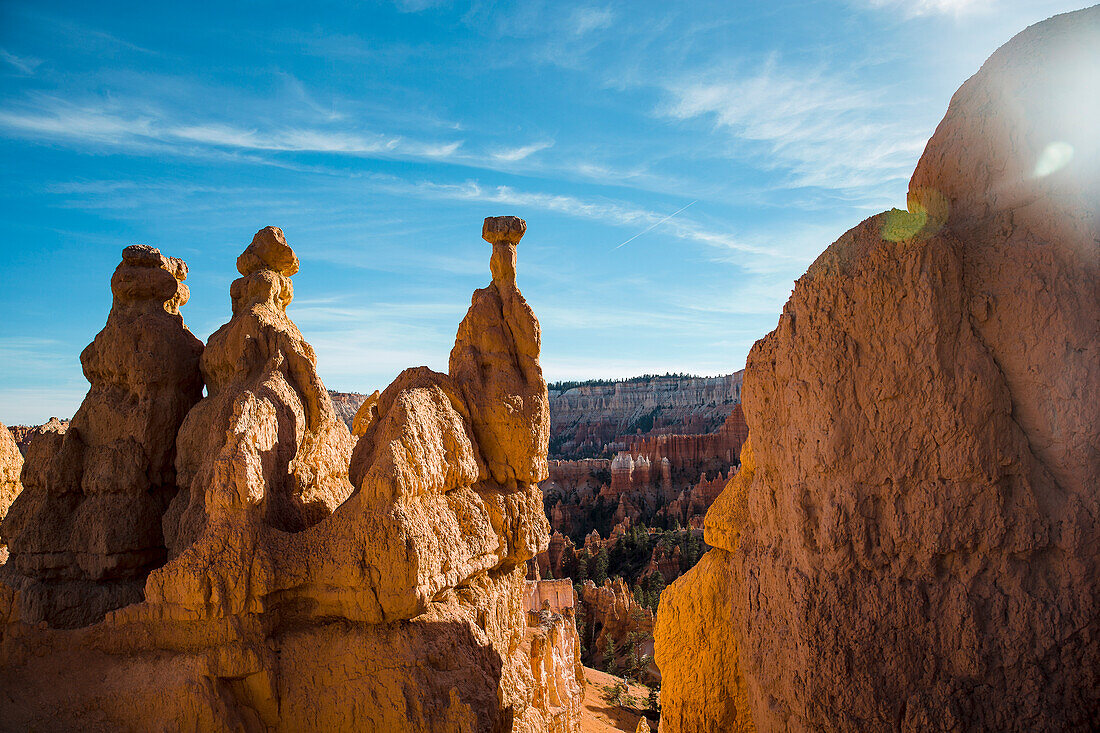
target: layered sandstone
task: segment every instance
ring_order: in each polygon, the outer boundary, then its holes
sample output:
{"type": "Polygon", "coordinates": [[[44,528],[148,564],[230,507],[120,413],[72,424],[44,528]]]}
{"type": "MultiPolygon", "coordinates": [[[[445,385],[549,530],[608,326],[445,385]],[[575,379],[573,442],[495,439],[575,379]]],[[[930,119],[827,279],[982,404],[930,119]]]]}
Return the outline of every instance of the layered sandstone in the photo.
{"type": "Polygon", "coordinates": [[[165,606],[174,615],[233,615],[256,608],[257,600],[270,591],[274,562],[265,551],[271,537],[300,532],[330,515],[353,491],[346,472],[353,442],[345,425],[338,419],[316,369],[314,352],[285,312],[294,295],[290,277],[298,271],[298,259],[277,227],[261,229],[236,262],[241,276],[230,285],[233,318],[211,336],[200,361],[208,395],[191,410],[179,431],[177,465],[179,490],[163,520],[164,534],[173,563],[154,574],[149,583],[150,599],[165,606]]]}
{"type": "Polygon", "coordinates": [[[65,633],[24,622],[18,589],[0,585],[0,621],[0,687],[18,685],[28,694],[0,700],[0,714],[15,727],[34,728],[60,721],[89,730],[148,727],[170,721],[179,728],[249,730],[574,731],[577,723],[576,636],[572,620],[559,611],[531,619],[524,565],[546,544],[548,530],[537,483],[546,477],[548,405],[538,361],[540,328],[514,282],[516,248],[524,223],[511,218],[486,221],[485,236],[494,246],[492,284],[477,293],[458,336],[448,375],[421,367],[407,370],[356,415],[356,444],[316,374],[314,353],[285,313],[298,260],[277,228],[262,229],[238,261],[241,277],[232,284],[233,318],[211,338],[200,364],[209,392],[185,417],[177,439],[177,494],[163,520],[168,560],[147,578],[144,601],[110,613],[104,622],[65,633]]]}
{"type": "Polygon", "coordinates": [[[722,424],[732,405],[740,401],[742,372],[716,377],[686,377],[674,376],[644,377],[615,382],[584,384],[550,394],[551,417],[556,457],[571,458],[591,457],[600,454],[609,443],[629,438],[639,432],[649,435],[668,434],[699,434],[712,432],[722,424]]]}
{"type": "Polygon", "coordinates": [[[573,589],[571,582],[567,579],[527,582],[529,595],[527,606],[529,655],[535,683],[535,707],[546,710],[549,733],[559,733],[575,730],[580,717],[584,694],[585,681],[575,620],[573,589]]]}
{"type": "MultiPolygon", "coordinates": [[[[21,483],[19,478],[23,462],[23,457],[12,435],[4,425],[0,422],[0,523],[4,518],[8,509],[22,489],[21,483]]],[[[0,537],[0,566],[6,562],[8,554],[8,549],[0,537]]]]}
{"type": "Polygon", "coordinates": [[[81,354],[81,366],[92,387],[66,430],[51,422],[38,431],[28,449],[22,475],[24,490],[11,507],[1,529],[10,549],[10,581],[20,589],[20,617],[28,623],[43,621],[58,627],[84,626],[102,618],[107,611],[141,600],[146,574],[165,560],[166,548],[159,521],[176,490],[175,435],[188,410],[200,399],[203,383],[198,367],[202,344],[186,328],[178,310],[188,299],[186,264],[143,244],[126,247],[111,281],[113,304],[104,328],[81,354]]]}
{"type": "Polygon", "coordinates": [[[1100,68],[1100,8],[1091,8],[1034,25],[1006,44],[956,94],[911,179],[908,210],[872,216],[832,245],[799,281],[775,331],[755,345],[748,359],[743,396],[750,437],[742,468],[706,516],[706,540],[716,549],[663,594],[657,626],[657,660],[664,674],[662,731],[761,730],[1089,730],[1100,716],[1100,421],[1095,420],[1100,394],[1100,248],[1100,160],[1095,132],[1100,126],[1095,70],[1100,68]]]}
{"type": "Polygon", "coordinates": [[[552,528],[576,536],[592,525],[604,532],[610,532],[613,524],[627,519],[664,527],[687,526],[699,521],[739,462],[741,449],[748,432],[740,404],[734,404],[717,430],[699,435],[662,434],[632,439],[610,459],[550,460],[550,478],[541,484],[552,528]]]}
{"type": "Polygon", "coordinates": [[[341,419],[349,429],[353,431],[355,415],[362,405],[368,398],[368,396],[360,393],[337,392],[332,390],[328,390],[328,394],[332,403],[337,417],[341,419]]]}
{"type": "Polygon", "coordinates": [[[741,404],[734,404],[720,427],[714,432],[699,434],[666,434],[630,440],[627,452],[635,456],[642,456],[655,465],[667,460],[671,482],[695,478],[701,472],[711,472],[724,470],[738,462],[741,448],[748,436],[748,429],[741,404]]]}

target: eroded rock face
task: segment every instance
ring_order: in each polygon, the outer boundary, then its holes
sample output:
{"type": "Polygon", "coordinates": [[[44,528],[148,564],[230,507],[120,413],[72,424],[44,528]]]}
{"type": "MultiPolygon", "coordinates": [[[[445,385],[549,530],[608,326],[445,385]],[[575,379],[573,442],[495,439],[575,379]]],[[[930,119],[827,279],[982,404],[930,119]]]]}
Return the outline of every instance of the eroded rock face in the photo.
{"type": "MultiPolygon", "coordinates": [[[[22,468],[23,458],[12,435],[4,425],[0,422],[0,521],[1,523],[10,506],[22,489],[19,476],[22,468]]],[[[0,538],[0,566],[7,561],[8,551],[6,546],[0,538]]]]}
{"type": "Polygon", "coordinates": [[[43,432],[52,432],[63,431],[68,428],[69,420],[63,420],[56,417],[51,417],[47,423],[37,426],[17,425],[8,427],[21,453],[25,454],[32,440],[39,434],[43,432]]]}
{"type": "Polygon", "coordinates": [[[482,237],[494,246],[491,260],[492,284],[474,293],[471,306],[460,326],[449,364],[450,375],[470,406],[471,426],[483,454],[489,474],[501,486],[536,484],[547,477],[546,449],[549,439],[549,407],[546,398],[547,388],[538,363],[541,333],[537,319],[515,284],[517,247],[527,225],[517,217],[494,217],[486,220],[482,237]]]}
{"type": "Polygon", "coordinates": [[[62,628],[83,625],[102,619],[104,612],[139,600],[147,572],[164,562],[166,553],[159,519],[175,493],[175,435],[188,410],[200,399],[203,381],[197,366],[203,346],[186,328],[178,310],[188,299],[186,264],[143,244],[126,247],[111,282],[113,305],[104,328],[81,355],[82,368],[92,387],[66,430],[46,424],[28,448],[22,479],[25,490],[11,507],[2,529],[9,546],[11,582],[21,588],[21,617],[28,622],[43,621],[62,628]]]}
{"type": "Polygon", "coordinates": [[[740,401],[743,372],[714,377],[688,377],[662,376],[604,383],[586,384],[550,393],[552,434],[555,442],[552,452],[555,458],[579,459],[599,455],[611,443],[628,443],[661,435],[696,435],[710,433],[719,428],[727,417],[731,406],[740,401]],[[636,438],[638,431],[643,431],[642,438],[636,438]]]}
{"type": "MultiPolygon", "coordinates": [[[[561,616],[530,624],[525,563],[547,544],[548,529],[537,484],[546,475],[546,391],[538,363],[538,325],[512,280],[501,279],[488,306],[475,303],[466,319],[485,331],[512,335],[487,342],[490,353],[467,341],[452,359],[462,379],[422,367],[407,370],[356,414],[356,445],[317,376],[312,351],[285,313],[297,260],[277,228],[261,231],[237,263],[243,276],[232,284],[233,319],[212,337],[201,362],[210,393],[190,411],[178,434],[178,494],[163,522],[171,559],[147,578],[144,601],[113,612],[104,623],[61,636],[10,617],[0,644],[0,688],[17,678],[33,692],[17,700],[0,699],[0,716],[31,729],[49,720],[74,720],[86,729],[145,728],[152,721],[173,721],[184,728],[261,730],[574,731],[579,710],[565,664],[578,645],[574,626],[561,616]]],[[[510,253],[498,243],[493,275],[510,253]]]]}
{"type": "Polygon", "coordinates": [[[751,350],[744,380],[743,404],[751,436],[741,469],[706,516],[706,541],[717,548],[662,596],[657,629],[657,658],[664,674],[662,730],[921,730],[1085,730],[1100,717],[1100,454],[1100,424],[1097,420],[1100,304],[1100,163],[1095,132],[1100,122],[1094,78],[1100,66],[1100,7],[1033,25],[999,50],[957,93],[911,180],[908,212],[893,211],[868,219],[832,245],[798,282],[776,329],[751,350]],[[703,673],[675,655],[685,636],[697,640],[711,666],[703,673]]]}
{"type": "Polygon", "coordinates": [[[527,623],[530,666],[535,680],[535,702],[533,707],[547,710],[546,721],[550,726],[545,729],[553,733],[563,733],[576,730],[584,695],[585,679],[575,618],[573,585],[569,579],[528,581],[527,623]]]}

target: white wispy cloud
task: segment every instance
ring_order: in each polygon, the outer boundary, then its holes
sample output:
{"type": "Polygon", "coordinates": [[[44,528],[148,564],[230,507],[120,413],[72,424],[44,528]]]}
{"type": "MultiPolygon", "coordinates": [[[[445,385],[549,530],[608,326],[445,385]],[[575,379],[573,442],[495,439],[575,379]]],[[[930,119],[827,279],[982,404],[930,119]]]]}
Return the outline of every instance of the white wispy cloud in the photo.
{"type": "Polygon", "coordinates": [[[614,20],[614,14],[609,8],[591,7],[581,7],[574,10],[570,19],[571,30],[576,36],[582,36],[592,32],[610,27],[614,20]]]}
{"type": "Polygon", "coordinates": [[[992,7],[992,0],[865,0],[870,7],[896,9],[907,17],[912,17],[941,14],[959,16],[987,10],[992,7]]]}
{"type": "Polygon", "coordinates": [[[42,63],[41,59],[13,54],[5,49],[0,48],[0,60],[15,68],[23,74],[30,75],[34,73],[38,66],[42,63]]]}
{"type": "Polygon", "coordinates": [[[444,159],[452,156],[463,146],[463,141],[426,141],[359,131],[292,127],[271,129],[249,128],[218,122],[203,122],[192,124],[174,124],[161,114],[128,115],[109,109],[78,106],[50,99],[38,109],[0,112],[0,128],[15,136],[45,139],[58,139],[89,143],[141,147],[154,143],[176,145],[187,143],[251,151],[337,153],[366,156],[444,159]]]}
{"type": "Polygon", "coordinates": [[[516,162],[522,160],[539,151],[549,148],[554,144],[553,141],[536,142],[529,145],[498,150],[491,153],[491,157],[497,161],[508,162],[516,162]]]}
{"type": "Polygon", "coordinates": [[[874,192],[889,184],[907,179],[925,143],[928,130],[902,112],[907,99],[889,90],[856,85],[826,71],[796,69],[772,57],[757,69],[746,72],[739,68],[718,69],[667,83],[665,89],[671,101],[658,113],[681,120],[711,119],[717,128],[728,131],[736,154],[755,157],[762,167],[788,172],[790,185],[874,192]]]}
{"type": "Polygon", "coordinates": [[[663,224],[665,231],[677,238],[728,251],[736,251],[768,258],[789,259],[788,255],[780,251],[746,242],[731,233],[709,229],[696,221],[685,218],[669,219],[667,214],[608,200],[590,201],[567,195],[517,190],[508,186],[485,186],[473,180],[458,184],[444,184],[423,180],[412,187],[419,196],[505,204],[517,207],[529,207],[618,226],[635,227],[663,224]]]}
{"type": "Polygon", "coordinates": [[[409,13],[415,13],[436,7],[450,4],[448,0],[395,0],[395,6],[400,12],[409,13]]]}

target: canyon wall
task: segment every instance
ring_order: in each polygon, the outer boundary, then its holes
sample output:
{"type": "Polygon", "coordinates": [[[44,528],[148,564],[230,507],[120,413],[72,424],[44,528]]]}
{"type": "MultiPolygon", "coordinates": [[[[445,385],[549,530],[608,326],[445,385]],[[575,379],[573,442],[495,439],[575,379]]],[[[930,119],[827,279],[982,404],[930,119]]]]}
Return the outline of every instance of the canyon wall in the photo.
{"type": "Polygon", "coordinates": [[[328,389],[328,394],[336,415],[351,431],[354,426],[354,417],[360,408],[369,396],[359,393],[336,392],[328,389]]]}
{"type": "MultiPolygon", "coordinates": [[[[0,698],[0,719],[13,728],[147,729],[164,725],[199,730],[575,731],[582,696],[576,631],[570,614],[540,608],[531,614],[525,563],[547,545],[548,528],[537,483],[547,476],[548,401],[539,363],[540,325],[515,284],[516,247],[526,228],[522,219],[487,218],[482,236],[493,245],[491,284],[477,292],[458,332],[447,375],[421,367],[406,370],[355,418],[356,443],[317,374],[314,352],[287,314],[299,261],[278,228],[261,229],[236,263],[241,276],[231,284],[232,318],[202,346],[168,355],[155,375],[143,361],[118,360],[115,382],[190,399],[189,410],[160,409],[154,436],[142,400],[100,403],[97,371],[85,367],[93,387],[67,433],[47,431],[30,444],[24,470],[27,485],[2,525],[13,559],[0,568],[0,688],[22,692],[0,698]],[[103,495],[135,512],[124,526],[159,542],[159,555],[126,565],[126,594],[112,592],[114,575],[84,575],[63,594],[44,592],[71,579],[52,570],[73,558],[82,571],[87,553],[76,532],[59,532],[88,498],[103,495]],[[133,486],[162,486],[173,483],[149,512],[133,486]],[[172,470],[127,448],[147,438],[157,459],[174,454],[172,470]],[[129,463],[108,459],[99,445],[116,445],[129,463]],[[47,566],[40,544],[59,557],[47,566]]],[[[114,309],[105,330],[149,339],[149,353],[160,354],[180,337],[167,327],[127,332],[114,327],[114,309]]],[[[176,300],[160,289],[140,313],[181,327],[176,300]]],[[[88,514],[92,521],[119,520],[113,511],[88,514]]]]}
{"type": "Polygon", "coordinates": [[[662,731],[799,730],[1091,730],[1100,716],[1100,422],[1095,417],[1100,398],[1100,157],[1096,132],[1100,127],[1100,13],[1100,6],[1054,18],[1027,29],[1001,48],[957,92],[910,180],[909,208],[869,218],[829,247],[798,282],[775,330],[752,348],[745,373],[743,403],[751,436],[739,471],[706,515],[706,541],[716,548],[663,594],[656,627],[656,657],[664,676],[662,731]]]}
{"type": "Polygon", "coordinates": [[[8,428],[17,445],[20,452],[25,455],[30,444],[37,434],[44,432],[62,432],[67,429],[70,422],[68,419],[60,419],[56,417],[51,417],[48,422],[38,426],[18,425],[13,425],[8,428]]]}
{"type": "Polygon", "coordinates": [[[712,432],[722,425],[733,405],[740,401],[742,372],[717,377],[678,377],[672,376],[640,377],[617,382],[582,384],[569,389],[550,392],[552,445],[551,454],[559,458],[581,458],[598,456],[609,443],[624,441],[637,434],[698,434],[712,432]]]}

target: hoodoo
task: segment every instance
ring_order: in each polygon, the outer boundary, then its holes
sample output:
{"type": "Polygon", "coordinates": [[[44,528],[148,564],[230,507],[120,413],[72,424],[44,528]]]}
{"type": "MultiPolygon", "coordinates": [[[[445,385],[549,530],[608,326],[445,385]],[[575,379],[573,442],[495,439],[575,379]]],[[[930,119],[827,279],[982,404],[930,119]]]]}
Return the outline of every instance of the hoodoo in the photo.
{"type": "Polygon", "coordinates": [[[165,561],[166,549],[160,521],[176,490],[176,434],[189,409],[200,399],[203,384],[198,365],[203,346],[185,327],[178,309],[188,301],[187,264],[143,244],[125,248],[110,283],[114,301],[105,327],[79,357],[91,388],[67,429],[45,429],[30,443],[22,474],[23,491],[11,507],[1,529],[11,553],[6,577],[18,590],[19,619],[28,624],[43,622],[60,628],[84,626],[102,619],[106,612],[141,600],[147,573],[165,561]]]}
{"type": "Polygon", "coordinates": [[[706,516],[706,541],[715,548],[662,596],[656,628],[656,660],[663,674],[661,731],[816,730],[1088,730],[1100,719],[1100,425],[1096,417],[1100,355],[1100,166],[1096,74],[1100,67],[1100,6],[1040,22],[1012,39],[958,90],[911,178],[908,211],[891,211],[864,221],[827,249],[798,282],[775,330],[752,348],[745,371],[743,401],[750,437],[740,470],[706,516]]]}
{"type": "MultiPolygon", "coordinates": [[[[167,440],[175,452],[178,490],[166,514],[145,518],[166,539],[167,559],[149,575],[142,599],[97,619],[82,613],[67,633],[28,619],[22,610],[27,584],[9,572],[0,586],[0,687],[25,691],[18,696],[0,696],[0,719],[19,728],[34,728],[60,721],[88,730],[143,729],[167,720],[187,729],[477,731],[575,731],[582,693],[576,632],[570,613],[528,608],[539,591],[525,581],[525,562],[547,546],[548,528],[537,483],[546,478],[548,400],[539,362],[540,326],[515,284],[516,244],[526,224],[513,216],[486,220],[484,233],[494,245],[492,285],[478,292],[459,331],[448,375],[420,367],[406,370],[357,417],[355,445],[316,373],[314,353],[286,313],[298,261],[279,228],[261,230],[236,263],[242,276],[231,285],[232,319],[212,336],[200,363],[208,391],[167,440]]],[[[73,595],[72,607],[81,610],[85,596],[73,595]]]]}

